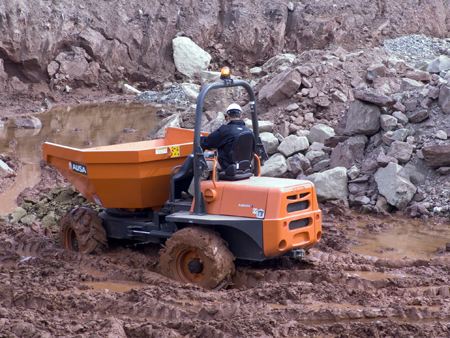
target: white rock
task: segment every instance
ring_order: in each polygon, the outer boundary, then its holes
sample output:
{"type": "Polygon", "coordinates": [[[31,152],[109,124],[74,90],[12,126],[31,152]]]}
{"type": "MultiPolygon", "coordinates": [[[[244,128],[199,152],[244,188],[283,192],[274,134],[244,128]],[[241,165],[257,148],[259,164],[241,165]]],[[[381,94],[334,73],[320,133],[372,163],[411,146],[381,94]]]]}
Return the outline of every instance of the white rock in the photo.
{"type": "Polygon", "coordinates": [[[197,44],[187,37],[178,37],[172,40],[174,53],[173,53],[176,69],[181,73],[189,77],[191,77],[196,73],[202,70],[206,70],[210,63],[211,59],[211,55],[198,46],[197,44]]]}
{"type": "Polygon", "coordinates": [[[279,146],[277,150],[285,156],[288,157],[294,154],[304,150],[308,149],[309,145],[309,140],[305,137],[301,137],[294,135],[290,135],[284,139],[279,146]]]}
{"type": "Polygon", "coordinates": [[[311,175],[306,178],[313,182],[315,186],[317,196],[319,201],[323,201],[331,199],[345,199],[348,195],[348,190],[347,186],[348,182],[347,173],[347,169],[344,167],[338,167],[325,171],[321,173],[316,173],[311,175]]]}
{"type": "Polygon", "coordinates": [[[261,176],[277,177],[285,173],[288,170],[286,158],[281,154],[280,153],[276,153],[276,154],[269,158],[261,168],[261,176]]]}
{"type": "Polygon", "coordinates": [[[7,178],[15,175],[14,169],[13,171],[4,161],[0,160],[0,177],[3,178],[7,178]]]}
{"type": "Polygon", "coordinates": [[[445,131],[441,130],[440,130],[436,132],[435,138],[443,140],[446,140],[448,137],[447,133],[445,131]]]}
{"type": "Polygon", "coordinates": [[[42,122],[37,118],[33,116],[29,117],[18,117],[14,119],[14,123],[17,128],[35,129],[39,129],[42,128],[42,122]]]}
{"type": "Polygon", "coordinates": [[[135,88],[130,85],[126,84],[123,85],[123,90],[125,93],[132,94],[141,94],[142,92],[135,88]]]}
{"type": "MultiPolygon", "coordinates": [[[[270,134],[273,130],[273,123],[269,121],[258,121],[258,125],[259,133],[269,132],[270,134]]],[[[244,120],[246,127],[253,130],[253,127],[252,120],[247,118],[245,119],[244,120]]]]}
{"type": "Polygon", "coordinates": [[[269,155],[276,153],[279,143],[278,139],[271,133],[267,132],[262,132],[264,133],[260,133],[260,137],[265,147],[266,151],[269,155]]]}
{"type": "Polygon", "coordinates": [[[308,136],[308,139],[310,143],[317,142],[323,143],[326,139],[335,135],[335,133],[334,129],[326,125],[322,124],[315,124],[310,130],[310,132],[308,136]]]}
{"type": "Polygon", "coordinates": [[[189,83],[182,83],[181,86],[185,94],[187,99],[191,102],[196,102],[199,94],[200,92],[200,85],[193,84],[189,83]]]}

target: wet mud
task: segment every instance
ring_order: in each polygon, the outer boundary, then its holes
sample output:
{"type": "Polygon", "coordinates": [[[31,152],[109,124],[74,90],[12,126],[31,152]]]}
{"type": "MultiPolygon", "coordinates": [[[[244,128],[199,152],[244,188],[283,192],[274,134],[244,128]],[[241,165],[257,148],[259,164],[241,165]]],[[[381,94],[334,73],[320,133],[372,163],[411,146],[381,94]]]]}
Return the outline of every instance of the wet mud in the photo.
{"type": "MultiPolygon", "coordinates": [[[[91,255],[64,250],[56,246],[39,224],[28,227],[0,224],[0,332],[6,337],[295,337],[446,337],[450,335],[450,259],[445,250],[425,246],[403,247],[400,239],[397,246],[389,242],[393,250],[382,249],[387,254],[374,252],[371,244],[364,244],[366,239],[383,241],[389,234],[396,238],[406,220],[400,216],[378,217],[353,214],[337,204],[322,206],[324,213],[324,235],[321,244],[302,260],[283,257],[261,263],[236,262],[236,271],[229,286],[219,291],[208,291],[192,284],[181,284],[165,277],[160,273],[159,256],[160,245],[129,247],[111,241],[106,253],[91,255]],[[402,252],[398,255],[390,255],[397,250],[402,252]]],[[[418,241],[434,240],[434,236],[440,232],[445,241],[447,221],[437,219],[426,223],[421,220],[408,226],[411,231],[420,235],[418,241]]]]}

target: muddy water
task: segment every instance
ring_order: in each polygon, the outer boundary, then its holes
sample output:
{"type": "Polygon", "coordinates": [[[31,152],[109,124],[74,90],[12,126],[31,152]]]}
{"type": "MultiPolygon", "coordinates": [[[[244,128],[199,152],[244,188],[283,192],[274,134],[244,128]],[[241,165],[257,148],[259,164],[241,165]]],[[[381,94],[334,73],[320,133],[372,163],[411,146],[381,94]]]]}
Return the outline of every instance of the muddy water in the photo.
{"type": "Polygon", "coordinates": [[[345,274],[346,272],[349,276],[354,277],[359,277],[371,280],[375,280],[389,278],[398,278],[415,277],[414,275],[402,274],[395,274],[379,272],[361,271],[344,271],[345,274]]]}
{"type": "Polygon", "coordinates": [[[35,185],[40,180],[40,171],[39,162],[42,158],[42,143],[46,141],[77,148],[83,148],[139,141],[143,139],[162,119],[155,116],[158,108],[148,107],[135,103],[106,103],[102,104],[96,104],[69,106],[58,106],[45,113],[37,116],[42,122],[42,129],[15,129],[13,118],[6,122],[4,127],[0,132],[0,154],[13,150],[26,164],[22,170],[14,186],[0,196],[0,216],[10,212],[16,207],[15,200],[18,194],[27,187],[35,185]],[[12,149],[10,145],[14,139],[18,142],[12,149]]]}
{"type": "Polygon", "coordinates": [[[430,218],[427,225],[421,219],[405,219],[401,217],[396,217],[394,221],[378,220],[374,219],[368,220],[358,220],[357,233],[353,229],[349,229],[349,236],[363,245],[349,245],[350,249],[354,252],[359,254],[391,259],[402,259],[406,257],[411,259],[426,258],[433,257],[438,247],[445,248],[445,244],[450,242],[450,229],[449,224],[433,224],[434,219],[430,218]]]}
{"type": "Polygon", "coordinates": [[[86,285],[90,288],[89,292],[91,292],[98,291],[107,293],[110,292],[116,292],[121,293],[126,292],[134,288],[141,288],[149,285],[141,283],[134,283],[128,282],[124,283],[116,282],[83,282],[82,285],[86,285]]]}

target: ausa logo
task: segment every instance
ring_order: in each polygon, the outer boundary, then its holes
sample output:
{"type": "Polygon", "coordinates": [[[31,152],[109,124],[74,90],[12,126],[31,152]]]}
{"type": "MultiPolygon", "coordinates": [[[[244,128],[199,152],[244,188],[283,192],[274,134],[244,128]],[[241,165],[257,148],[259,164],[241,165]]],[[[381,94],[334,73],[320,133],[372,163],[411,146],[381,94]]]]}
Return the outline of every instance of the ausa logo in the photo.
{"type": "Polygon", "coordinates": [[[85,165],[74,163],[70,162],[69,164],[69,168],[73,170],[72,171],[85,175],[87,175],[87,170],[85,165]]]}

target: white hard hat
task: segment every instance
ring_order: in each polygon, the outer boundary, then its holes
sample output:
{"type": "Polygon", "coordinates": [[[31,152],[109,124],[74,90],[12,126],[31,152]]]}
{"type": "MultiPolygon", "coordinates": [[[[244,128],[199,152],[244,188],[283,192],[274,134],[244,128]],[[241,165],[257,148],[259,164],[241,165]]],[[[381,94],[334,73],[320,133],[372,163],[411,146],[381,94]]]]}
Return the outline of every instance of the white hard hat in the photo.
{"type": "MultiPolygon", "coordinates": [[[[227,109],[227,113],[231,111],[240,111],[239,112],[240,115],[242,113],[242,109],[241,108],[238,104],[234,103],[233,103],[229,105],[227,109]]],[[[234,112],[236,113],[238,112],[234,112]]]]}

